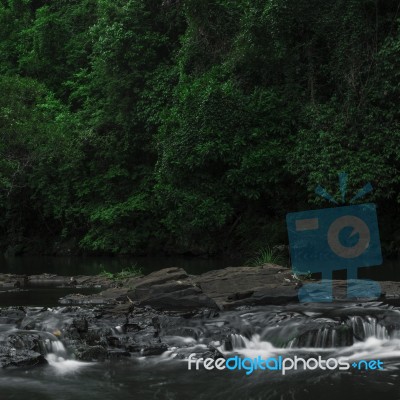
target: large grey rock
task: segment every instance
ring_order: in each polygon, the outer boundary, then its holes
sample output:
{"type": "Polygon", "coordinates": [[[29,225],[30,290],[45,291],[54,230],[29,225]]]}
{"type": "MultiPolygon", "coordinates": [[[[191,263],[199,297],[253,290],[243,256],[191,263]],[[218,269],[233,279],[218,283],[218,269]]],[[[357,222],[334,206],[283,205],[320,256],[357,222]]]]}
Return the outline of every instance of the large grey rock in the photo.
{"type": "Polygon", "coordinates": [[[172,310],[176,311],[187,310],[194,310],[204,308],[219,309],[214,300],[205,294],[203,292],[186,273],[183,269],[177,268],[168,268],[153,273],[139,280],[136,285],[134,290],[128,292],[127,296],[131,299],[135,301],[141,306],[148,305],[158,310],[172,310]]]}
{"type": "Polygon", "coordinates": [[[199,276],[193,277],[194,283],[198,285],[206,295],[215,300],[222,309],[231,309],[243,305],[254,305],[283,304],[297,301],[297,289],[298,283],[292,276],[291,271],[286,268],[271,264],[267,264],[261,267],[230,267],[220,270],[210,271],[199,276]]]}

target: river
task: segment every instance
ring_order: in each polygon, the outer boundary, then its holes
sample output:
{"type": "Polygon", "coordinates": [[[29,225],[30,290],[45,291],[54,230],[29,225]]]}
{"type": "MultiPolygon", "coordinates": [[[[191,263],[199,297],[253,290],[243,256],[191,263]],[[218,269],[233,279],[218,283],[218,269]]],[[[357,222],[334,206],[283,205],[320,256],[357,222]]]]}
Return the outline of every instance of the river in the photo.
{"type": "MultiPolygon", "coordinates": [[[[176,267],[183,268],[188,274],[200,274],[211,270],[234,266],[243,265],[249,257],[228,258],[228,257],[205,258],[185,256],[153,256],[131,257],[126,256],[112,257],[94,257],[60,256],[56,257],[48,256],[25,256],[5,258],[0,256],[0,273],[23,274],[31,275],[36,274],[49,273],[68,276],[85,275],[96,275],[104,270],[114,273],[118,272],[125,268],[129,268],[135,266],[141,269],[144,275],[163,268],[176,267]]],[[[380,266],[359,269],[359,277],[381,281],[386,280],[400,281],[400,259],[387,260],[380,266]]],[[[345,278],[345,271],[335,271],[334,278],[345,278]]]]}
{"type": "MultiPolygon", "coordinates": [[[[138,356],[102,362],[76,362],[63,341],[51,335],[45,327],[41,333],[46,347],[47,365],[34,368],[8,369],[0,371],[0,400],[64,400],[187,399],[233,399],[304,400],[308,399],[343,400],[373,399],[378,396],[390,400],[400,400],[400,309],[379,303],[341,303],[337,305],[301,304],[297,305],[257,307],[220,313],[217,317],[195,322],[188,320],[182,331],[186,334],[170,334],[167,330],[162,338],[169,346],[168,351],[159,356],[142,357],[138,356]],[[227,357],[239,356],[243,358],[314,357],[333,358],[344,357],[350,361],[379,359],[384,365],[383,370],[306,370],[288,371],[283,376],[281,371],[257,370],[248,375],[243,371],[193,369],[189,371],[186,358],[191,354],[204,352],[211,344],[227,357]],[[210,342],[210,337],[222,326],[228,334],[224,340],[210,342]]],[[[2,272],[29,273],[49,272],[70,275],[95,273],[100,266],[112,271],[135,261],[127,260],[84,259],[77,263],[75,259],[38,258],[29,260],[15,259],[4,264],[2,272]]],[[[54,299],[64,294],[56,291],[50,295],[38,292],[36,298],[42,298],[40,305],[28,297],[21,302],[10,295],[0,298],[2,307],[13,305],[41,306],[28,311],[34,313],[44,306],[50,307],[42,327],[63,315],[64,309],[56,306],[54,299]]],[[[211,260],[182,260],[180,265],[176,259],[152,260],[142,261],[141,266],[148,272],[161,266],[182,266],[191,272],[216,268],[219,264],[211,260]]],[[[0,326],[0,341],[4,342],[11,333],[22,332],[17,326],[3,322],[0,326]]]]}
{"type": "Polygon", "coordinates": [[[393,328],[393,323],[400,323],[400,313],[398,309],[377,304],[361,307],[356,304],[345,304],[341,310],[328,305],[321,307],[305,305],[281,307],[263,307],[248,311],[232,311],[197,326],[198,336],[164,336],[171,348],[161,356],[137,357],[99,363],[78,362],[69,357],[68,352],[61,343],[51,346],[47,355],[48,365],[31,369],[4,370],[0,376],[1,399],[57,400],[112,399],[277,399],[287,400],[329,399],[373,399],[377,394],[393,400],[400,398],[399,376],[400,362],[400,330],[393,328]],[[220,344],[220,349],[226,356],[239,355],[243,357],[300,357],[321,356],[325,359],[332,357],[346,357],[349,361],[358,360],[380,359],[384,364],[384,371],[351,370],[347,371],[287,371],[285,375],[278,371],[255,371],[248,376],[243,371],[207,371],[203,369],[189,371],[187,361],[176,355],[187,355],[204,350],[207,333],[219,324],[229,324],[236,327],[240,323],[243,334],[232,334],[230,348],[220,344]],[[350,327],[357,337],[339,334],[339,321],[346,321],[343,326],[350,327]],[[390,324],[383,320],[388,316],[392,319],[390,324]]]}

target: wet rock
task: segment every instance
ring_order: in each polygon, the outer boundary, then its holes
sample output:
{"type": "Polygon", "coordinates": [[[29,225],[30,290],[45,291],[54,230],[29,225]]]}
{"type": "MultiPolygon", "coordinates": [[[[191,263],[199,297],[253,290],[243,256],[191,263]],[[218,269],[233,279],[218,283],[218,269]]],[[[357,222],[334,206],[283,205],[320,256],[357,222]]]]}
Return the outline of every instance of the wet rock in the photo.
{"type": "Polygon", "coordinates": [[[73,342],[81,339],[81,335],[75,327],[71,326],[72,327],[69,327],[65,330],[63,338],[64,341],[67,341],[72,344],[73,342]]]}
{"type": "Polygon", "coordinates": [[[129,352],[138,353],[144,356],[151,355],[157,355],[161,354],[168,349],[168,346],[162,342],[158,331],[155,326],[151,324],[142,329],[137,332],[127,332],[121,340],[125,347],[129,352]]]}
{"type": "Polygon", "coordinates": [[[130,357],[131,355],[128,351],[120,349],[109,349],[107,353],[107,358],[112,359],[118,359],[130,357]]]}
{"type": "Polygon", "coordinates": [[[191,321],[178,316],[169,316],[163,315],[158,317],[157,323],[158,323],[159,334],[162,336],[176,336],[191,337],[197,339],[199,335],[198,327],[195,321],[191,321]]]}
{"type": "Polygon", "coordinates": [[[149,345],[148,345],[143,346],[139,353],[143,356],[154,356],[163,354],[164,352],[168,350],[168,346],[164,343],[160,343],[149,345]]]}
{"type": "Polygon", "coordinates": [[[210,346],[208,350],[205,352],[201,354],[202,358],[211,358],[215,360],[223,358],[225,358],[223,354],[217,349],[211,346],[210,346]]]}
{"type": "Polygon", "coordinates": [[[219,311],[214,309],[204,309],[200,310],[193,315],[193,318],[198,318],[202,319],[206,318],[207,319],[217,317],[219,316],[219,311]]]}
{"type": "Polygon", "coordinates": [[[113,347],[120,347],[121,345],[121,341],[119,337],[115,336],[107,336],[106,338],[108,346],[113,347]]]}
{"type": "Polygon", "coordinates": [[[125,331],[129,332],[133,332],[146,329],[150,327],[153,328],[158,323],[158,319],[160,314],[150,308],[144,309],[138,309],[128,315],[125,326],[125,331]]]}
{"type": "Polygon", "coordinates": [[[88,347],[83,347],[78,349],[75,354],[75,355],[78,360],[85,361],[104,361],[108,356],[108,352],[104,347],[100,346],[86,346],[88,347]]]}
{"type": "Polygon", "coordinates": [[[16,349],[21,350],[25,349],[26,350],[31,350],[38,353],[45,355],[46,353],[46,349],[43,340],[39,334],[29,333],[15,333],[17,334],[12,334],[8,336],[7,341],[10,346],[16,349]]]}
{"type": "Polygon", "coordinates": [[[43,354],[30,350],[19,350],[14,348],[10,346],[0,346],[0,368],[24,367],[32,367],[47,364],[47,362],[43,354]]]}
{"type": "Polygon", "coordinates": [[[73,325],[79,333],[84,333],[88,331],[88,321],[84,318],[77,318],[73,320],[73,325]]]}
{"type": "Polygon", "coordinates": [[[92,346],[103,345],[107,346],[107,337],[112,335],[113,333],[111,328],[109,327],[98,327],[94,326],[90,328],[88,332],[83,335],[81,335],[81,341],[85,344],[92,346]]]}
{"type": "Polygon", "coordinates": [[[9,308],[7,309],[0,309],[0,324],[10,324],[19,325],[20,322],[24,319],[26,314],[23,308],[9,308]]]}
{"type": "Polygon", "coordinates": [[[52,309],[42,308],[28,308],[27,310],[26,317],[22,320],[20,325],[20,329],[27,330],[31,330],[46,331],[51,332],[59,330],[63,324],[68,324],[68,321],[65,316],[58,313],[54,313],[52,309]]]}
{"type": "Polygon", "coordinates": [[[400,331],[400,322],[397,310],[394,312],[390,312],[388,311],[379,321],[380,324],[385,327],[389,334],[400,331]]]}

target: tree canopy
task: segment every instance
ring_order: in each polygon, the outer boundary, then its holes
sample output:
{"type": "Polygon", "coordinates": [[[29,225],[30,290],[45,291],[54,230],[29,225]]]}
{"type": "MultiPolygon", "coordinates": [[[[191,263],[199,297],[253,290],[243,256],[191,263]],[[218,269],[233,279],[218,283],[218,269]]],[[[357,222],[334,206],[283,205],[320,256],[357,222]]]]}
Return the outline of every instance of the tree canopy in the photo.
{"type": "Polygon", "coordinates": [[[400,249],[399,209],[400,197],[400,104],[400,4],[398,0],[201,0],[0,0],[0,247],[19,246],[23,251],[56,252],[64,242],[73,242],[76,251],[110,254],[178,253],[209,254],[252,251],[263,243],[286,243],[285,213],[328,205],[313,192],[320,183],[338,197],[337,173],[348,172],[351,193],[370,181],[375,189],[368,199],[377,203],[385,250],[393,254],[400,249]]]}

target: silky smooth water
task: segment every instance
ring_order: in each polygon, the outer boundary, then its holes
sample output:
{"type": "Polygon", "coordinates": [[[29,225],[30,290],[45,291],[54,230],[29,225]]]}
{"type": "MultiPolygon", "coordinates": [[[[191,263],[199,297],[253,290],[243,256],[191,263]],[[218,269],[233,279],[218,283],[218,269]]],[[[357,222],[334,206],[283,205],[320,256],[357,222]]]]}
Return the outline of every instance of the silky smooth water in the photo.
{"type": "MultiPolygon", "coordinates": [[[[99,363],[77,362],[60,343],[53,340],[47,358],[49,365],[32,369],[4,370],[0,372],[0,399],[65,400],[94,399],[98,400],[153,399],[218,399],[327,400],[357,400],[374,399],[379,396],[383,399],[400,400],[400,309],[373,302],[369,305],[345,304],[339,308],[334,305],[296,305],[277,307],[259,307],[255,309],[222,313],[217,317],[195,322],[188,320],[187,324],[196,327],[196,337],[167,336],[163,338],[169,345],[169,350],[161,356],[147,357],[136,357],[99,363]],[[260,356],[264,359],[281,355],[285,357],[305,357],[321,355],[325,359],[332,357],[347,357],[350,361],[379,359],[384,362],[384,371],[336,371],[323,370],[306,371],[302,370],[290,371],[283,376],[280,371],[254,371],[249,377],[242,371],[207,371],[203,368],[188,370],[187,361],[176,356],[200,352],[207,348],[207,334],[218,326],[229,326],[242,333],[235,333],[231,339],[232,347],[228,349],[223,343],[214,343],[225,356],[255,357],[260,356]],[[332,340],[332,331],[339,326],[351,327],[357,335],[347,338],[351,343],[341,340],[332,340]],[[302,337],[308,345],[302,345],[291,337],[302,337]]],[[[54,308],[54,312],[60,317],[60,312],[54,308]]]]}

